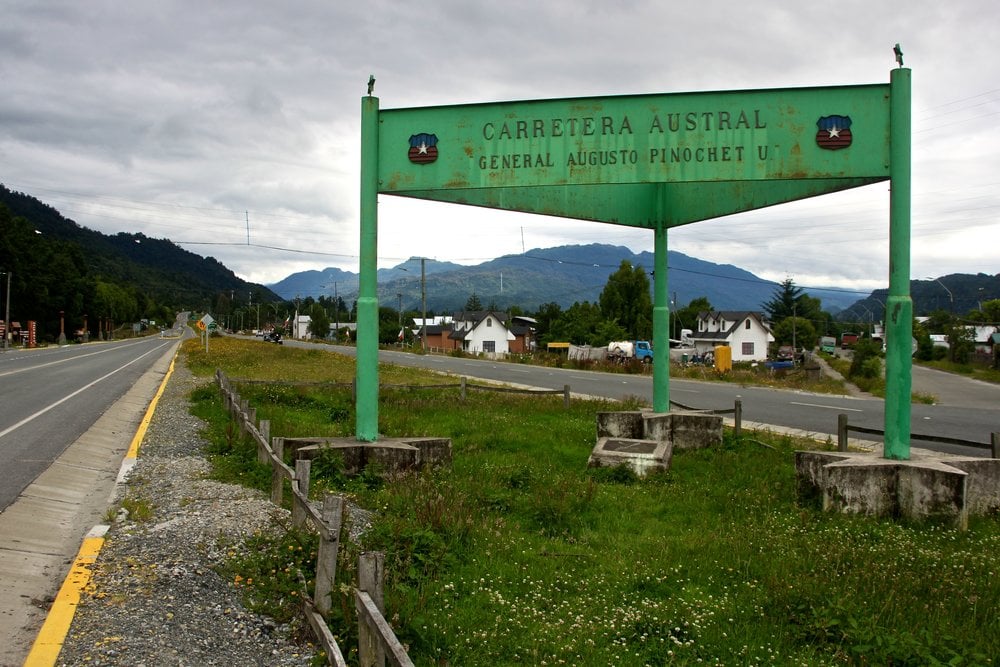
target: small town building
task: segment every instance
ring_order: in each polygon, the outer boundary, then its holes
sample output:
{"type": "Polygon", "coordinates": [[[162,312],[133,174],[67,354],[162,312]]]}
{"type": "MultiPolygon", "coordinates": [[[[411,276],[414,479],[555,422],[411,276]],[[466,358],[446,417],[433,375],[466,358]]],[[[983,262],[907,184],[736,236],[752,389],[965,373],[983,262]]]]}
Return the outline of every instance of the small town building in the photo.
{"type": "Polygon", "coordinates": [[[733,362],[748,361],[766,361],[769,347],[775,339],[762,314],[754,311],[703,311],[698,314],[698,320],[691,338],[699,355],[703,355],[714,351],[716,346],[723,345],[731,348],[733,362]]]}

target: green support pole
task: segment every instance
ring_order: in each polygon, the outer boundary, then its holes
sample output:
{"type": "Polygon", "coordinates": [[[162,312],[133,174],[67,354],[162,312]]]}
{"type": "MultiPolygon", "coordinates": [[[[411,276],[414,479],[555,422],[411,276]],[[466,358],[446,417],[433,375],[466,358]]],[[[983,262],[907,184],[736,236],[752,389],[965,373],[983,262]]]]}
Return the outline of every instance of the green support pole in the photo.
{"type": "Polygon", "coordinates": [[[890,259],[889,292],[886,304],[886,381],[884,458],[907,461],[910,457],[912,364],[912,331],[913,309],[910,290],[911,157],[911,69],[899,68],[892,71],[890,79],[890,259]]]}
{"type": "Polygon", "coordinates": [[[374,442],[378,437],[378,334],[377,263],[377,224],[379,109],[379,99],[368,95],[362,99],[361,134],[360,250],[359,293],[357,308],[356,369],[356,440],[374,442]]]}
{"type": "Polygon", "coordinates": [[[667,230],[661,219],[654,228],[654,295],[653,318],[653,351],[654,355],[653,382],[653,411],[659,413],[669,412],[669,322],[668,289],[667,230]]]}

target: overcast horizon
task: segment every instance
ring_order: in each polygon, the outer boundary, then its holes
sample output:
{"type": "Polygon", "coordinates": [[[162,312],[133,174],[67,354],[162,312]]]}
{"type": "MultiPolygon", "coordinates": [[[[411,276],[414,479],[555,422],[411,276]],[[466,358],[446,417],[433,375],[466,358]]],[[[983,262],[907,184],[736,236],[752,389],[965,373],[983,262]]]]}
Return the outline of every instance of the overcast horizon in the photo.
{"type": "MultiPolygon", "coordinates": [[[[898,41],[913,75],[912,277],[917,280],[961,273],[1000,273],[999,141],[992,130],[1000,110],[1000,89],[991,50],[998,9],[981,0],[946,5],[923,0],[902,6],[850,0],[832,5],[768,2],[660,3],[536,2],[478,3],[465,0],[434,0],[420,5],[384,0],[355,5],[307,0],[288,7],[261,2],[194,4],[173,0],[150,4],[1,1],[6,21],[0,32],[0,66],[6,94],[0,100],[0,183],[44,201],[83,226],[110,234],[122,231],[169,239],[194,253],[214,257],[246,280],[269,285],[303,270],[358,270],[360,107],[371,73],[382,108],[572,97],[886,83],[895,64],[892,48],[898,41]]],[[[736,265],[766,280],[867,291],[888,285],[888,182],[669,230],[669,248],[713,263],[736,265]]],[[[651,252],[652,232],[643,229],[379,196],[379,266],[388,268],[416,255],[468,265],[534,248],[605,243],[651,252]]]]}

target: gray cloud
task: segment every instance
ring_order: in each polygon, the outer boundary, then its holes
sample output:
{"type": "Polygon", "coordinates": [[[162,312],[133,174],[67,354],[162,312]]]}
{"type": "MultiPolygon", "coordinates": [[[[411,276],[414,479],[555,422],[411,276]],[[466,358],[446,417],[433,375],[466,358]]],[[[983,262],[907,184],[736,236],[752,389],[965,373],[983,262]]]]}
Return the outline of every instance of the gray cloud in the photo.
{"type": "MultiPolygon", "coordinates": [[[[0,35],[0,66],[5,94],[0,100],[0,182],[39,197],[88,227],[111,233],[125,229],[182,241],[245,240],[247,216],[255,243],[305,252],[218,246],[211,253],[243,276],[272,282],[295,270],[331,265],[356,270],[360,101],[371,73],[383,108],[555,97],[851,84],[885,82],[893,65],[892,45],[900,41],[914,78],[914,275],[998,270],[997,178],[1000,156],[993,131],[1000,109],[992,52],[995,10],[984,0],[948,4],[923,0],[899,5],[849,0],[835,4],[720,0],[698,3],[564,1],[487,3],[464,0],[341,2],[302,0],[297,2],[141,3],[7,0],[0,35]]],[[[885,184],[670,231],[671,248],[773,277],[867,286],[885,283],[888,193],[885,184]]],[[[383,198],[380,202],[380,252],[386,264],[413,254],[463,261],[557,243],[623,242],[638,251],[652,247],[648,231],[383,198]]]]}

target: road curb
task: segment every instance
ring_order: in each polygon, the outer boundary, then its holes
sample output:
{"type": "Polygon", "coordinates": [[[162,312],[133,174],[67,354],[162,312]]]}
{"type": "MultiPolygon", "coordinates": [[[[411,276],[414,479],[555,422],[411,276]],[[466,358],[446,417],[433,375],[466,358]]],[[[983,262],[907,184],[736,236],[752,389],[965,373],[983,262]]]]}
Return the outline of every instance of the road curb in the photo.
{"type": "Polygon", "coordinates": [[[45,621],[24,663],[24,667],[46,667],[55,665],[70,627],[82,594],[90,582],[93,566],[104,543],[104,537],[110,526],[104,525],[97,525],[85,536],[80,549],[48,613],[45,621]]]}
{"type": "MultiPolygon", "coordinates": [[[[82,594],[90,582],[93,567],[99,555],[110,526],[100,524],[93,527],[85,536],[79,551],[48,612],[41,628],[24,663],[24,667],[51,667],[55,665],[69,630],[82,594]]],[[[168,368],[140,422],[123,459],[114,485],[108,500],[109,506],[113,503],[130,472],[134,468],[140,447],[158,403],[173,372],[179,348],[175,347],[174,353],[168,368]]]]}

